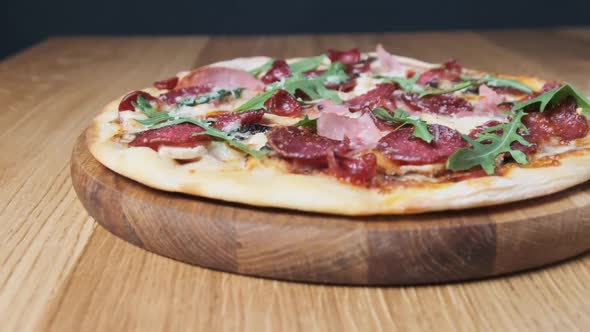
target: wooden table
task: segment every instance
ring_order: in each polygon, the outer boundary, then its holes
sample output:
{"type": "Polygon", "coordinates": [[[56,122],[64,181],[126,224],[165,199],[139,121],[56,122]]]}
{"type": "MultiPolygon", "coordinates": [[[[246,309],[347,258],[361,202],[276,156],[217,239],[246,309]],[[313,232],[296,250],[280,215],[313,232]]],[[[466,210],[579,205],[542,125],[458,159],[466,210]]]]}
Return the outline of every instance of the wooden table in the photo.
{"type": "Polygon", "coordinates": [[[0,63],[0,150],[3,156],[0,163],[0,331],[50,330],[57,331],[107,330],[112,331],[192,330],[289,331],[405,331],[508,330],[519,331],[590,330],[590,255],[540,270],[492,280],[436,286],[393,288],[364,288],[309,285],[258,279],[217,272],[187,265],[143,251],[120,240],[96,225],[78,202],[69,179],[69,157],[75,139],[101,106],[128,90],[146,86],[156,79],[169,77],[178,71],[226,58],[262,54],[277,56],[317,54],[328,48],[344,49],[356,46],[369,51],[380,41],[392,52],[438,62],[457,56],[465,66],[499,72],[532,74],[570,81],[590,94],[590,28],[530,30],[494,32],[415,33],[266,37],[56,38],[52,38],[0,63]]]}

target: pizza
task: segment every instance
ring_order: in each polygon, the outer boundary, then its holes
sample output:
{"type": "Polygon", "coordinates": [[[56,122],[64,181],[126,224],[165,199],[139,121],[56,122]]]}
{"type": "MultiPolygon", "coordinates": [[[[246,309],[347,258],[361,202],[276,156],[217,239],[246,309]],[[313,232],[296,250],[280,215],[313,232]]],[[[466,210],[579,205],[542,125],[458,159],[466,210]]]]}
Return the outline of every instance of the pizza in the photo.
{"type": "Polygon", "coordinates": [[[86,131],[87,146],[96,159],[114,172],[156,189],[258,206],[293,209],[302,211],[346,215],[408,214],[442,210],[453,210],[493,205],[547,195],[587,181],[590,177],[589,99],[570,83],[525,76],[499,74],[463,68],[456,60],[435,64],[390,54],[379,44],[375,52],[362,53],[357,49],[343,51],[331,50],[314,57],[286,59],[263,57],[238,58],[179,73],[171,78],[155,82],[152,87],[130,92],[107,105],[86,131]]]}

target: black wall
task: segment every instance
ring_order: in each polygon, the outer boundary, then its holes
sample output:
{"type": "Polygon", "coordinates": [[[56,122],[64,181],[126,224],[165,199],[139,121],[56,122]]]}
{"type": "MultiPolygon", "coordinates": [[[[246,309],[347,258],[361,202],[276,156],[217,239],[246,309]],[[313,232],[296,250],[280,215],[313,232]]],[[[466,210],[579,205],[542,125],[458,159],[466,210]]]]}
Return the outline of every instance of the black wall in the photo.
{"type": "Polygon", "coordinates": [[[590,25],[590,0],[533,1],[529,0],[406,0],[402,1],[388,0],[298,0],[282,1],[260,0],[209,0],[205,1],[173,0],[91,0],[30,0],[12,0],[0,7],[0,58],[51,35],[64,35],[173,34],[220,34],[344,32],[364,32],[387,31],[508,28],[527,27],[545,27],[561,25],[590,25]]]}

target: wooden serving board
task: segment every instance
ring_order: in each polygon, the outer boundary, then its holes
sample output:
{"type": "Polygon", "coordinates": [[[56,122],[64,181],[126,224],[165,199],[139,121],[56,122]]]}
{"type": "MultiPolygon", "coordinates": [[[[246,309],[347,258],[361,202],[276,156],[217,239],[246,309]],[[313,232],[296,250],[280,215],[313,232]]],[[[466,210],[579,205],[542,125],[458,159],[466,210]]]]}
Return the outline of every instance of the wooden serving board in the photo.
{"type": "Polygon", "coordinates": [[[495,207],[407,216],[349,217],[303,213],[278,209],[264,209],[154,190],[110,171],[92,158],[81,135],[72,153],[71,166],[72,181],[79,198],[92,217],[113,234],[139,247],[187,263],[228,272],[285,280],[358,285],[397,285],[435,283],[482,278],[534,268],[575,256],[590,250],[590,182],[548,197],[495,207]]]}

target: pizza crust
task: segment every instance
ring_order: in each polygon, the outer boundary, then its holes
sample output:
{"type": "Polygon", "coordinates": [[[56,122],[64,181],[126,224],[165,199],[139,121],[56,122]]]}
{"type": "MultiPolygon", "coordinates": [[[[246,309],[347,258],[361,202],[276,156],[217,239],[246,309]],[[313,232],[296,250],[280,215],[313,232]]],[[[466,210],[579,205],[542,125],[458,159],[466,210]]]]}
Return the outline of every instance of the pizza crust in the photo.
{"type": "MultiPolygon", "coordinates": [[[[447,183],[428,183],[415,186],[400,185],[386,190],[365,188],[340,181],[332,176],[319,174],[309,175],[290,173],[285,169],[270,162],[262,163],[252,159],[242,163],[204,162],[181,164],[172,159],[162,157],[154,150],[144,147],[129,147],[111,140],[120,130],[110,123],[118,117],[117,107],[119,99],[106,106],[102,113],[97,116],[85,133],[88,147],[95,158],[104,165],[115,172],[148,186],[157,189],[264,207],[288,208],[302,211],[355,216],[385,214],[406,214],[445,210],[454,210],[507,203],[551,194],[586,181],[590,179],[590,149],[585,149],[560,155],[558,165],[545,167],[508,167],[502,176],[489,176],[447,183]]],[[[266,56],[249,59],[238,59],[213,65],[230,65],[238,68],[251,69],[267,61],[266,56]]],[[[433,66],[417,60],[399,57],[401,62],[427,68],[433,66]]]]}

